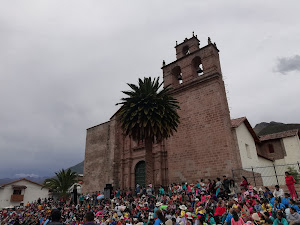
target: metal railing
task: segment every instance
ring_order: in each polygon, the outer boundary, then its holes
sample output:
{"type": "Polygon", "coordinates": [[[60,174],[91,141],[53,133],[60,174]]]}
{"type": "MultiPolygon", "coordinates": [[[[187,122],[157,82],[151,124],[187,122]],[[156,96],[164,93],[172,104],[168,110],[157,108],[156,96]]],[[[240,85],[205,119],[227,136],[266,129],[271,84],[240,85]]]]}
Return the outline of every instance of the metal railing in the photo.
{"type": "Polygon", "coordinates": [[[289,164],[277,165],[273,163],[273,165],[271,166],[244,168],[238,169],[233,169],[232,172],[232,176],[235,181],[241,180],[242,176],[246,177],[248,182],[249,183],[253,186],[268,186],[281,185],[285,185],[285,173],[286,171],[291,172],[297,183],[300,178],[300,166],[299,162],[293,164],[289,164]]]}

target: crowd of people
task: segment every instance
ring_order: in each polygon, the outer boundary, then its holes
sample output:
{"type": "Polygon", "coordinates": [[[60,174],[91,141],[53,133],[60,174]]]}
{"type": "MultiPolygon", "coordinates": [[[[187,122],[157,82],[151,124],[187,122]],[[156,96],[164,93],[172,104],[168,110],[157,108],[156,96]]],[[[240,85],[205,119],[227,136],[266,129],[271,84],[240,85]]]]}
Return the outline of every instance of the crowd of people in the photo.
{"type": "MultiPolygon", "coordinates": [[[[112,199],[99,198],[100,192],[83,195],[80,196],[78,204],[67,201],[55,201],[52,199],[38,200],[23,207],[19,207],[12,209],[5,209],[0,211],[0,220],[3,225],[9,224],[46,225],[56,225],[60,224],[71,225],[87,224],[116,225],[213,225],[217,224],[232,225],[241,225],[246,224],[260,225],[258,224],[276,225],[300,224],[300,210],[295,201],[296,197],[295,188],[289,187],[290,193],[285,193],[277,184],[272,191],[267,187],[258,190],[250,185],[244,176],[242,182],[238,184],[224,176],[223,179],[218,178],[214,181],[201,179],[192,183],[171,184],[167,187],[162,186],[156,190],[150,184],[146,187],[136,186],[135,190],[123,191],[119,189],[115,190],[112,199]]],[[[295,184],[295,180],[287,172],[286,177],[287,185],[295,184]]]]}

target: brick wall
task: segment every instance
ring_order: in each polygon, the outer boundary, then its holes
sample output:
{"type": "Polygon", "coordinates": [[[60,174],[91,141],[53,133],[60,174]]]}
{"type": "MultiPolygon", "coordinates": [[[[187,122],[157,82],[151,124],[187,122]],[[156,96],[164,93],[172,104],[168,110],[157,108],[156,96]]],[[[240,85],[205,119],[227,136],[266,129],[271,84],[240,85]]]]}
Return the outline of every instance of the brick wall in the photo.
{"type": "MultiPolygon", "coordinates": [[[[184,56],[180,55],[177,60],[163,67],[164,81],[166,85],[171,85],[174,89],[173,93],[175,98],[180,102],[181,110],[178,111],[180,118],[180,123],[177,133],[165,142],[168,156],[168,176],[169,182],[179,182],[184,181],[193,182],[202,178],[211,178],[220,177],[224,175],[231,176],[231,170],[241,165],[239,154],[232,130],[229,111],[224,83],[222,79],[218,50],[215,45],[209,44],[201,48],[195,48],[195,37],[184,41],[185,46],[193,46],[192,51],[188,54],[184,56]],[[199,62],[203,67],[203,74],[199,75],[197,72],[199,62]],[[180,84],[177,78],[177,72],[180,70],[183,82],[180,84]]],[[[183,44],[177,45],[177,56],[181,51],[183,44]]]]}

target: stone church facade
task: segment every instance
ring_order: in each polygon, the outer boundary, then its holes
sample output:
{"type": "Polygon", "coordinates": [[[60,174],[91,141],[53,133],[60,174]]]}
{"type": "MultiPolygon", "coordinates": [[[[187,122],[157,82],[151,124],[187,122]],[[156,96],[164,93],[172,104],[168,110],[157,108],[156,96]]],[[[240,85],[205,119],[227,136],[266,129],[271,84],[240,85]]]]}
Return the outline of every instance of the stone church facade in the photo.
{"type": "MultiPolygon", "coordinates": [[[[173,86],[173,96],[179,101],[181,110],[179,110],[180,122],[177,132],[170,138],[153,146],[154,166],[154,185],[165,185],[175,182],[193,182],[202,178],[214,178],[225,175],[230,176],[233,168],[241,168],[241,159],[236,137],[233,132],[225,89],[221,69],[218,48],[208,39],[208,45],[200,47],[200,42],[194,34],[190,39],[186,39],[181,43],[176,45],[176,60],[168,65],[164,62],[162,67],[164,84],[173,86]]],[[[90,192],[102,190],[106,184],[111,184],[115,187],[126,188],[133,188],[138,183],[145,186],[145,151],[143,143],[138,143],[123,135],[118,120],[117,122],[117,111],[108,122],[87,129],[84,169],[84,179],[83,192],[90,192]]]]}

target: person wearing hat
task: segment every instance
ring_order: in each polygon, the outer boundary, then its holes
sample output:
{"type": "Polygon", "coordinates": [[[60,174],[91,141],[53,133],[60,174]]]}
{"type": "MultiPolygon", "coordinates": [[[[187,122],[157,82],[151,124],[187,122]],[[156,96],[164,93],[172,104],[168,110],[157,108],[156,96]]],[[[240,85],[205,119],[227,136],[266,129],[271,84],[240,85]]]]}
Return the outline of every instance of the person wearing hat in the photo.
{"type": "Polygon", "coordinates": [[[155,206],[154,211],[153,218],[156,219],[157,217],[156,212],[159,208],[160,210],[160,208],[162,204],[161,202],[157,202],[155,206]]]}
{"type": "Polygon", "coordinates": [[[185,211],[186,213],[187,207],[184,205],[180,205],[179,208],[181,210],[180,217],[184,217],[185,211]]]}
{"type": "Polygon", "coordinates": [[[185,217],[187,220],[186,221],[186,225],[193,225],[193,221],[192,214],[190,212],[186,212],[188,213],[185,213],[185,217]]]}

